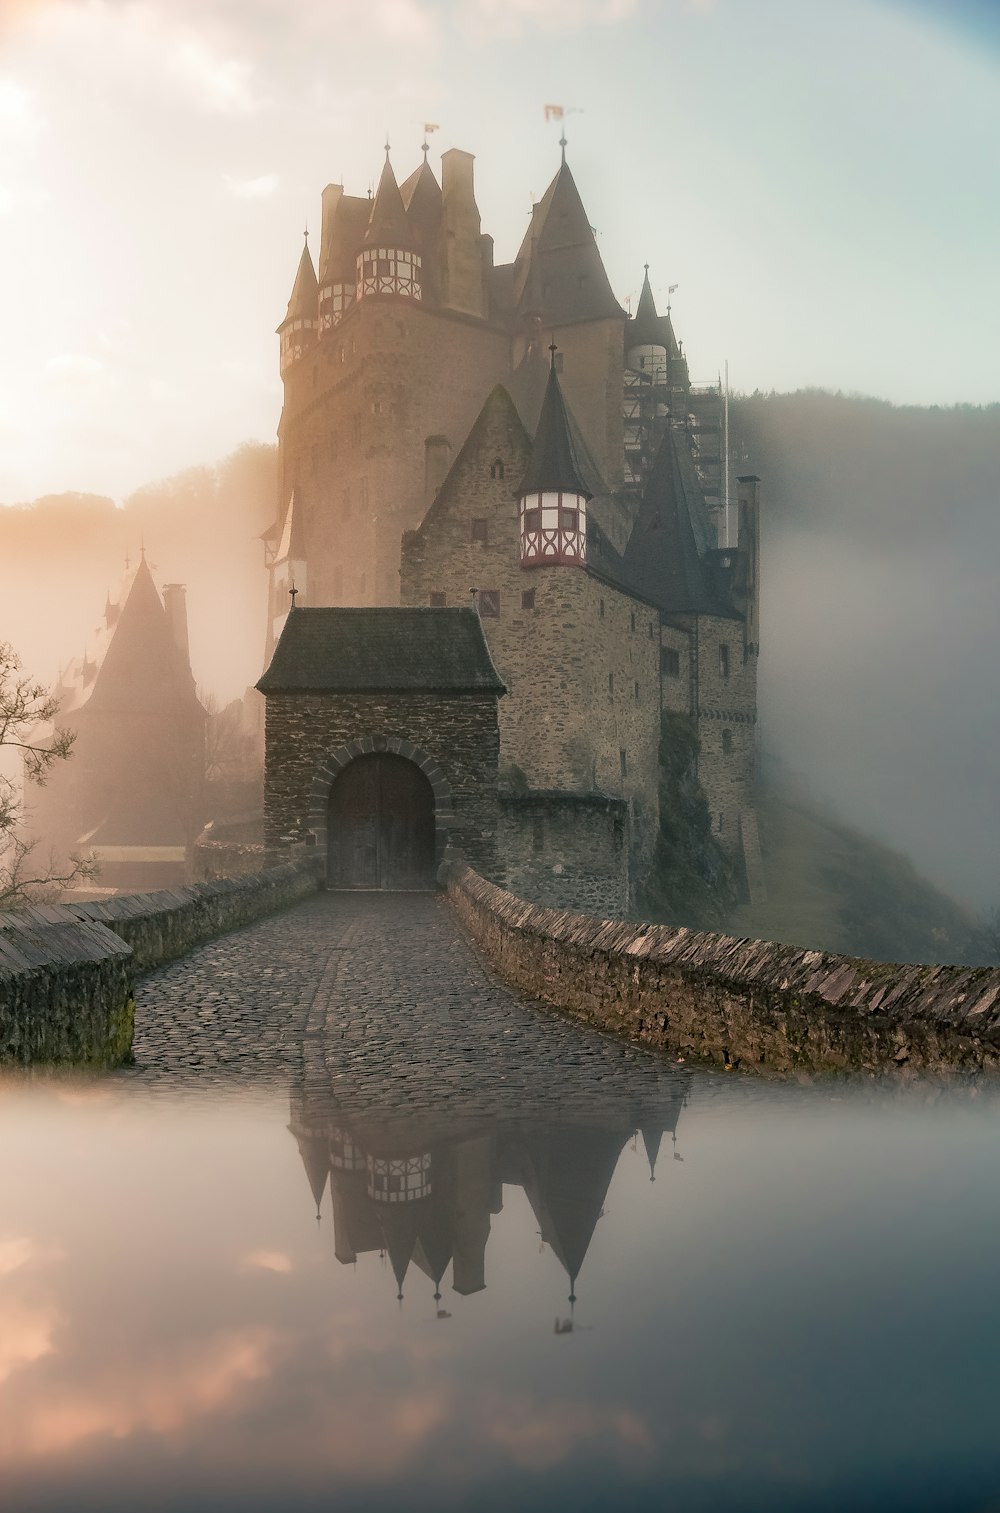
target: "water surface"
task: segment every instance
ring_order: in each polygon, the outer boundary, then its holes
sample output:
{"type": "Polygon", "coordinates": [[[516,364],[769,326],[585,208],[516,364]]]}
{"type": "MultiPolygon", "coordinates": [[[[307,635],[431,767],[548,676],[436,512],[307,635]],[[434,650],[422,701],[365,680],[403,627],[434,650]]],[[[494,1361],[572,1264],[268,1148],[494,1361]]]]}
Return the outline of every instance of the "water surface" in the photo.
{"type": "Polygon", "coordinates": [[[437,1106],[397,1107],[371,1079],[309,1058],[285,1082],[190,1088],[135,1079],[7,1081],[0,1098],[0,1504],[13,1509],[409,1509],[958,1510],[1000,1507],[1000,1325],[998,1305],[1000,1123],[993,1103],[960,1090],[791,1087],[689,1070],[602,1041],[605,1050],[577,1073],[521,1075],[512,1092],[442,1078],[437,1106]]]}

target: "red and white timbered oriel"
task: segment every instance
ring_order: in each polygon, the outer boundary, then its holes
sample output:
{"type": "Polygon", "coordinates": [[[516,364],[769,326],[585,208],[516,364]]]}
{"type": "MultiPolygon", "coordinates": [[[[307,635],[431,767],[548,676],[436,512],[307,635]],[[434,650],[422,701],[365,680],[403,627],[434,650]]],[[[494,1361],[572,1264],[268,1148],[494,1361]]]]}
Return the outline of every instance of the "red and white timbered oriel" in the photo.
{"type": "Polygon", "coordinates": [[[542,491],[522,496],[520,502],[520,549],[522,566],[545,564],[583,564],[586,560],[587,520],[585,495],[573,492],[542,491]]]}

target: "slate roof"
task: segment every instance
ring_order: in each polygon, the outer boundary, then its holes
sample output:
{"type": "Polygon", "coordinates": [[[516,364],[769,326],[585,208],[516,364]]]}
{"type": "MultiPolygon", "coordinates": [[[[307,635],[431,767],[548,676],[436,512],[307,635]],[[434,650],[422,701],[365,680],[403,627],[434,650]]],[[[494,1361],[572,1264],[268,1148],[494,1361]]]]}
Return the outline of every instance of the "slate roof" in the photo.
{"type": "Polygon", "coordinates": [[[713,592],[704,554],[715,544],[694,468],[686,448],[668,426],[656,456],[631,535],[622,558],[624,569],[635,590],[665,611],[703,613],[740,619],[731,605],[720,601],[713,592]]]}
{"type": "Polygon", "coordinates": [[[378,692],[505,693],[505,688],[491,658],[478,614],[472,608],[303,608],[290,611],[270,664],[256,686],[260,692],[378,692]]]}
{"type": "MultiPolygon", "coordinates": [[[[516,259],[516,298],[534,305],[533,279],[541,282],[545,321],[557,325],[625,315],[610,286],[593,231],[569,167],[564,161],[533,213],[532,220],[516,259]]],[[[521,308],[522,315],[539,313],[521,308]]]]}
{"type": "Polygon", "coordinates": [[[386,159],[372,206],[370,220],[364,240],[366,246],[383,245],[396,248],[411,246],[413,240],[402,197],[387,154],[386,159]]]}
{"type": "Polygon", "coordinates": [[[626,322],[625,337],[626,354],[631,348],[648,345],[664,347],[672,358],[680,358],[680,353],[669,314],[658,315],[650,284],[647,266],[635,316],[626,322]]]}
{"type": "Polygon", "coordinates": [[[302,252],[287,309],[282,325],[294,318],[316,319],[318,306],[318,283],[307,240],[302,252]]]}
{"type": "Polygon", "coordinates": [[[586,483],[586,465],[579,454],[556,370],[553,364],[550,370],[538,425],[528,465],[519,490],[521,494],[550,491],[560,491],[579,494],[591,499],[595,493],[586,483]]]}

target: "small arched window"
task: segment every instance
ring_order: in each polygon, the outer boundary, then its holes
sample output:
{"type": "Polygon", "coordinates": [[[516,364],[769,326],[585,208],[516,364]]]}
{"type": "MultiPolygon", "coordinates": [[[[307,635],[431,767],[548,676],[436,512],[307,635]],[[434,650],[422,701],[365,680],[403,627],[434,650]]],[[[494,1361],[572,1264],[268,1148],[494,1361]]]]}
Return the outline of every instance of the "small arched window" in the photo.
{"type": "Polygon", "coordinates": [[[497,457],[492,463],[490,467],[490,475],[491,479],[503,479],[504,475],[504,464],[501,458],[497,457]]]}
{"type": "Polygon", "coordinates": [[[723,753],[728,754],[732,753],[733,745],[732,733],[728,728],[722,731],[722,747],[723,753]]]}

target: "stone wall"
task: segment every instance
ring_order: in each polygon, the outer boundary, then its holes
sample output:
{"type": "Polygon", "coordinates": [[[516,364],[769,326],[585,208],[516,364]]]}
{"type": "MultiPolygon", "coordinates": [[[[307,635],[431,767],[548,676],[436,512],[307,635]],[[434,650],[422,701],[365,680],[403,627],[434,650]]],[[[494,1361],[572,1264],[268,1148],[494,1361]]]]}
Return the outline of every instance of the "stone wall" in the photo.
{"type": "Polygon", "coordinates": [[[279,431],[282,512],[293,488],[302,507],[309,575],[303,602],[314,605],[399,603],[399,543],[403,530],[416,526],[424,514],[424,442],[429,435],[443,434],[454,451],[461,446],[493,384],[510,374],[510,342],[505,333],[481,320],[392,297],[361,299],[286,376],[284,408],[279,431]]]}
{"type": "Polygon", "coordinates": [[[883,964],[782,945],[657,926],[606,921],[531,905],[498,888],[456,862],[448,870],[448,893],[457,913],[494,967],[517,988],[596,1026],[668,1052],[764,1072],[870,1071],[1000,1072],[1000,969],[883,964]]]}
{"type": "Polygon", "coordinates": [[[14,913],[0,913],[0,1062],[116,1065],[129,1059],[134,1021],[133,976],[183,954],[214,937],[276,911],[317,890],[323,870],[317,857],[276,865],[252,877],[225,880],[140,895],[123,895],[86,903],[41,905],[14,913]]]}
{"type": "Polygon", "coordinates": [[[501,792],[499,842],[502,874],[507,888],[533,902],[555,908],[572,908],[617,918],[627,915],[630,906],[629,841],[630,815],[625,801],[591,795],[501,792]]]}
{"type": "Polygon", "coordinates": [[[320,826],[315,819],[315,788],[322,782],[327,793],[334,774],[328,759],[345,746],[356,756],[377,749],[397,751],[408,759],[430,760],[429,780],[445,779],[451,802],[446,839],[479,868],[491,874],[496,866],[496,806],[498,745],[496,694],[391,693],[387,694],[319,694],[269,693],[266,701],[265,842],[279,847],[289,835],[319,839],[320,826]]]}
{"type": "Polygon", "coordinates": [[[28,1065],[62,1062],[100,1066],[117,1065],[129,1057],[133,1035],[132,954],[127,944],[103,925],[68,917],[44,919],[0,913],[0,1062],[28,1065]]]}
{"type": "Polygon", "coordinates": [[[721,847],[735,859],[740,855],[740,814],[752,806],[756,709],[756,656],[750,652],[744,655],[745,626],[737,620],[701,615],[697,616],[695,642],[697,702],[696,716],[699,741],[698,776],[712,810],[713,832],[721,847]],[[723,670],[722,647],[727,649],[728,672],[723,670]]]}
{"type": "MultiPolygon", "coordinates": [[[[660,691],[658,611],[576,565],[521,567],[516,488],[528,455],[527,439],[509,396],[495,390],[420,528],[404,537],[401,576],[402,603],[417,606],[442,601],[449,605],[468,603],[470,586],[478,589],[482,624],[495,663],[508,689],[499,711],[501,770],[519,769],[531,790],[618,800],[632,810],[625,875],[639,876],[649,863],[657,827],[660,691]]],[[[605,856],[606,886],[621,889],[623,857],[605,856]]],[[[520,859],[507,850],[504,861],[513,866],[520,859]]],[[[583,908],[591,905],[588,892],[576,901],[583,908]]],[[[505,826],[506,842],[515,839],[511,825],[505,826]]]]}
{"type": "Polygon", "coordinates": [[[318,890],[324,875],[322,859],[313,856],[279,863],[250,876],[223,878],[174,890],[161,890],[145,894],[128,894],[77,904],[54,905],[24,912],[28,915],[42,915],[53,909],[83,922],[103,924],[132,948],[134,969],[141,973],[180,956],[208,940],[280,910],[318,890]]]}

